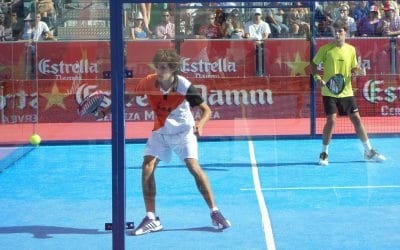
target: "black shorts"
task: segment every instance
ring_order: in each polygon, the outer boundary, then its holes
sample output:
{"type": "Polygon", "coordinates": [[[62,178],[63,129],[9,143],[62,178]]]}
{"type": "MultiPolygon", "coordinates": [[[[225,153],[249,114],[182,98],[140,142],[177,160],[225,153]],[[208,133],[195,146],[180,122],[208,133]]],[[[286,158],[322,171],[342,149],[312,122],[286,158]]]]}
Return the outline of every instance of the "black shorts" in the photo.
{"type": "Polygon", "coordinates": [[[347,115],[358,112],[358,108],[356,104],[355,99],[352,95],[351,97],[338,98],[327,96],[321,96],[323,97],[323,101],[325,113],[327,115],[331,115],[337,113],[340,115],[347,115]]]}

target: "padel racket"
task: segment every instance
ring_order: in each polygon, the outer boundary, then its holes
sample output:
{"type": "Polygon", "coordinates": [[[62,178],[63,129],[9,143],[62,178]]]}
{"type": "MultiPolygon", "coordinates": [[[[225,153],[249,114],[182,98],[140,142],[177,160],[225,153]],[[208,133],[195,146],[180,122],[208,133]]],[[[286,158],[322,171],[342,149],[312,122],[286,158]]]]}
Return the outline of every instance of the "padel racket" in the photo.
{"type": "Polygon", "coordinates": [[[330,78],[325,84],[325,85],[330,91],[332,93],[336,95],[340,94],[343,90],[345,86],[345,79],[343,75],[341,74],[336,74],[330,78]]]}
{"type": "Polygon", "coordinates": [[[104,98],[104,93],[101,91],[99,90],[92,93],[83,100],[80,104],[78,109],[78,113],[82,116],[90,114],[94,114],[101,104],[104,98]]]}

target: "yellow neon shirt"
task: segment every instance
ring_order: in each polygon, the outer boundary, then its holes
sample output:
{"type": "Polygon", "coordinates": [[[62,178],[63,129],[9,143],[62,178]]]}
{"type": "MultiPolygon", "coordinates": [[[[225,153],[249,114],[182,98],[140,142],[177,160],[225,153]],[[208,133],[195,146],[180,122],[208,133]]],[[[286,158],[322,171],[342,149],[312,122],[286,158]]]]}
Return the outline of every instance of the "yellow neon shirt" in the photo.
{"type": "Polygon", "coordinates": [[[313,61],[316,65],[322,63],[324,73],[322,78],[326,82],[333,76],[336,74],[342,74],[345,79],[345,87],[342,93],[338,95],[332,94],[325,86],[321,90],[321,94],[324,96],[330,96],[340,98],[344,97],[353,96],[353,91],[351,81],[351,69],[357,68],[358,66],[356,55],[356,50],[352,45],[345,43],[342,47],[338,47],[335,43],[330,43],[325,45],[321,46],[314,58],[313,61]]]}

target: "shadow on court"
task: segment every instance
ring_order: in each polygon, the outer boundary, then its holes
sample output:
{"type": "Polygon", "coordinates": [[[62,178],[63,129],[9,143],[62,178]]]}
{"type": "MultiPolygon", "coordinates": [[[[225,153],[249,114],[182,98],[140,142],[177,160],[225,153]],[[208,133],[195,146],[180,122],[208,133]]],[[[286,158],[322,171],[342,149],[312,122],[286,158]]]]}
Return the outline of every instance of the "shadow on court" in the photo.
{"type": "Polygon", "coordinates": [[[201,227],[187,228],[169,229],[164,229],[160,232],[165,231],[163,232],[172,231],[195,231],[206,232],[219,233],[223,231],[210,226],[205,226],[207,227],[201,227]]]}
{"type": "MultiPolygon", "coordinates": [[[[203,169],[207,171],[229,171],[230,168],[250,168],[252,164],[248,163],[220,163],[202,164],[200,163],[203,169]]],[[[260,168],[286,167],[293,166],[318,166],[318,160],[310,162],[290,162],[268,163],[257,163],[257,167],[260,168]]],[[[161,165],[156,168],[163,169],[187,168],[186,166],[182,164],[183,165],[161,165]]],[[[358,161],[330,161],[330,164],[357,163],[364,163],[365,161],[360,160],[358,161]]],[[[127,167],[127,169],[141,169],[141,166],[136,166],[134,167],[127,167]]]]}
{"type": "Polygon", "coordinates": [[[57,235],[80,234],[91,235],[104,234],[108,234],[111,232],[102,232],[97,229],[83,229],[66,227],[48,226],[33,225],[31,226],[22,226],[4,227],[0,227],[0,234],[16,234],[27,233],[32,234],[34,238],[42,239],[51,238],[53,237],[50,235],[57,235]]]}

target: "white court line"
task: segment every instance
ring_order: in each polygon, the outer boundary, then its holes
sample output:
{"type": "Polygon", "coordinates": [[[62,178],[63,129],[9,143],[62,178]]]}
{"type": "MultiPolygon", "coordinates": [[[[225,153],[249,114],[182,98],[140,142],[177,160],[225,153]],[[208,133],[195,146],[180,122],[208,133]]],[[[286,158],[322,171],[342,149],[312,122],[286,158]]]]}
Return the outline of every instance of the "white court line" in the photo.
{"type": "Polygon", "coordinates": [[[267,248],[269,250],[275,250],[276,248],[272,230],[271,223],[269,216],[268,210],[262,193],[262,190],[259,177],[257,164],[256,161],[253,144],[251,140],[249,140],[248,143],[252,170],[254,186],[256,188],[252,189],[255,190],[261,214],[262,220],[262,224],[266,240],[267,248]]]}
{"type": "MultiPolygon", "coordinates": [[[[342,189],[395,189],[400,188],[400,185],[383,185],[381,186],[326,186],[316,187],[318,186],[304,187],[288,187],[268,188],[263,188],[259,190],[261,191],[270,191],[291,190],[321,190],[342,189]]],[[[255,189],[253,188],[242,188],[239,190],[246,191],[252,191],[255,189]]]]}

